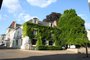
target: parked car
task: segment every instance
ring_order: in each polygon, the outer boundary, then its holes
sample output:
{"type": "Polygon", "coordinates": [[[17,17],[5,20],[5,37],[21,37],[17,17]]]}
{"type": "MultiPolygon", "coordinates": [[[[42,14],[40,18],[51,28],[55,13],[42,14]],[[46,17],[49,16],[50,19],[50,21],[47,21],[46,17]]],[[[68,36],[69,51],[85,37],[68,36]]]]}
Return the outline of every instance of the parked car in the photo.
{"type": "Polygon", "coordinates": [[[2,43],[0,43],[0,46],[4,46],[5,45],[2,41],[2,43]]]}

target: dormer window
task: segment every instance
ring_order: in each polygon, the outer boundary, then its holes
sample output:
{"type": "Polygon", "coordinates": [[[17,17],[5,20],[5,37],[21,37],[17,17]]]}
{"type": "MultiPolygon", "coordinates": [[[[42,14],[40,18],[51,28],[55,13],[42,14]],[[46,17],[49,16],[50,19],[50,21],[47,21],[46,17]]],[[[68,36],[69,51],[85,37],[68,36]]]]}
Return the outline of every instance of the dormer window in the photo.
{"type": "Polygon", "coordinates": [[[33,23],[38,24],[38,18],[33,18],[33,23]]]}
{"type": "Polygon", "coordinates": [[[36,23],[36,18],[34,21],[35,25],[36,23]]]}
{"type": "Polygon", "coordinates": [[[50,21],[49,26],[52,27],[53,27],[53,25],[50,21]]]}

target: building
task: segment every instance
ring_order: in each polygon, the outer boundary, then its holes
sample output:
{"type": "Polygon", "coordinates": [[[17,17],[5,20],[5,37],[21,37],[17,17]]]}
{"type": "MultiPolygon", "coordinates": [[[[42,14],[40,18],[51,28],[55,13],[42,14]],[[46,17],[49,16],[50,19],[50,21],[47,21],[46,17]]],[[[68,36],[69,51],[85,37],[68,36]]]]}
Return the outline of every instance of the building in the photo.
{"type": "Polygon", "coordinates": [[[90,40],[90,30],[87,30],[87,35],[89,42],[90,40]]]}
{"type": "MultiPolygon", "coordinates": [[[[7,29],[5,38],[4,42],[5,40],[5,46],[10,47],[17,48],[21,48],[21,45],[23,48],[24,45],[24,49],[25,48],[24,44],[28,45],[25,43],[26,42],[22,40],[25,38],[22,38],[22,29],[23,29],[22,25],[18,24],[14,21],[13,21],[9,27],[7,29]],[[23,46],[22,45],[23,43],[23,46]]],[[[31,23],[40,25],[44,26],[48,26],[52,27],[56,26],[56,22],[54,20],[53,24],[50,24],[50,22],[39,21],[39,19],[38,18],[34,18],[30,20],[27,22],[31,22],[31,23]]],[[[37,33],[36,29],[34,32],[33,30],[33,34],[36,34],[37,33]]],[[[35,44],[35,43],[34,39],[35,40],[34,38],[33,42],[34,40],[33,45],[35,44]]]]}
{"type": "Polygon", "coordinates": [[[21,25],[20,24],[16,24],[16,22],[14,20],[8,28],[7,28],[5,40],[5,46],[17,48],[20,48],[22,39],[22,32],[21,25]]]}
{"type": "MultiPolygon", "coordinates": [[[[37,24],[38,26],[48,26],[48,27],[54,27],[54,26],[57,26],[55,25],[56,24],[56,22],[53,22],[51,26],[50,22],[45,22],[45,21],[39,21],[39,19],[38,18],[34,18],[28,21],[29,23],[32,23],[36,25],[37,24]]],[[[26,36],[23,38],[23,41],[22,41],[22,46],[21,46],[21,49],[27,49],[28,48],[29,49],[28,47],[30,47],[29,44],[31,44],[32,45],[32,48],[31,49],[33,49],[33,47],[35,47],[36,46],[37,38],[35,37],[29,40],[32,40],[30,43],[27,43],[28,39],[27,40],[28,36],[26,36]],[[25,48],[26,46],[27,48],[25,48]],[[28,46],[28,47],[27,47],[28,46]]],[[[46,45],[55,45],[52,41],[49,41],[45,39],[42,40],[43,43],[46,45]]],[[[33,28],[33,32],[31,33],[34,36],[37,35],[37,32],[38,30],[37,30],[38,28],[36,28],[34,30],[33,25],[32,28],[33,28]]]]}
{"type": "Polygon", "coordinates": [[[29,21],[29,22],[40,25],[45,26],[49,26],[49,23],[47,22],[39,21],[39,19],[38,18],[34,18],[30,20],[29,21]]]}
{"type": "Polygon", "coordinates": [[[56,27],[57,25],[57,21],[55,20],[51,22],[48,22],[50,27],[56,27]]]}
{"type": "Polygon", "coordinates": [[[5,36],[5,34],[1,34],[0,37],[0,44],[1,46],[4,42],[6,34],[5,36]]]}

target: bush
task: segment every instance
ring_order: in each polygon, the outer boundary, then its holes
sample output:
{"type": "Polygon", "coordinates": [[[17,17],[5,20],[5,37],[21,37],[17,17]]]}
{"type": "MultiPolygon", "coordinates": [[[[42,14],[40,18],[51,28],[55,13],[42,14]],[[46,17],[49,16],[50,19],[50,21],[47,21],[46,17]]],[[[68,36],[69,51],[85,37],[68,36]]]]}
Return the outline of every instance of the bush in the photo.
{"type": "Polygon", "coordinates": [[[48,46],[48,50],[62,50],[61,45],[60,47],[54,46],[48,46]]]}
{"type": "Polygon", "coordinates": [[[80,45],[76,45],[76,48],[80,48],[80,45]]]}
{"type": "Polygon", "coordinates": [[[36,50],[62,50],[62,47],[50,46],[40,46],[36,47],[36,50]]]}
{"type": "Polygon", "coordinates": [[[47,50],[47,46],[36,46],[36,50],[47,50]]]}

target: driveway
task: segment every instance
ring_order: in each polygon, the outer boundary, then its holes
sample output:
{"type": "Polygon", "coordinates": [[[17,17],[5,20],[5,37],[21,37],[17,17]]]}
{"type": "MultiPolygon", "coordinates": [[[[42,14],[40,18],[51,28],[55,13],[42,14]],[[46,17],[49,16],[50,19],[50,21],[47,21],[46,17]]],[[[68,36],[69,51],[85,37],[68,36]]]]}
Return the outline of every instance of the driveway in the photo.
{"type": "Polygon", "coordinates": [[[0,60],[90,60],[90,54],[88,59],[87,57],[86,59],[86,55],[84,54],[80,54],[82,53],[77,54],[76,52],[66,50],[62,50],[58,51],[60,50],[54,51],[39,51],[31,50],[27,50],[13,49],[0,49],[0,60]]]}

